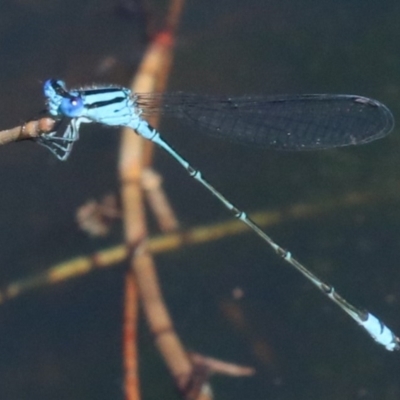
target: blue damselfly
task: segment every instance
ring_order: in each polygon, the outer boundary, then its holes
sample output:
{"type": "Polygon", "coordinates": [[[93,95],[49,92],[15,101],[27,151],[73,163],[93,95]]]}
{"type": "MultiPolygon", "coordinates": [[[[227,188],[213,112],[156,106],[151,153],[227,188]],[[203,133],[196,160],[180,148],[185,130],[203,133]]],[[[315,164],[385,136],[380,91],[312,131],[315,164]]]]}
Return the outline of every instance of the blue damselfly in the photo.
{"type": "Polygon", "coordinates": [[[48,113],[56,119],[60,119],[60,125],[57,130],[42,135],[34,140],[47,148],[60,160],[66,160],[70,155],[73,145],[79,138],[79,130],[82,123],[98,123],[111,126],[126,126],[132,128],[136,133],[158,145],[171,155],[189,174],[220,200],[222,204],[261,238],[281,257],[296,269],[367,331],[374,340],[390,351],[400,349],[400,341],[392,331],[371,313],[356,308],[337,293],[333,287],[320,279],[275,242],[241,210],[237,208],[207,181],[202,176],[201,172],[194,168],[165,141],[157,130],[150,126],[145,117],[158,112],[178,117],[202,128],[211,135],[245,144],[287,150],[313,150],[368,143],[389,134],[394,125],[393,116],[386,106],[376,100],[354,95],[332,95],[328,94],[231,97],[210,96],[180,93],[164,94],[136,94],[125,88],[113,86],[98,86],[67,90],[64,82],[59,80],[48,80],[44,85],[48,113]]]}

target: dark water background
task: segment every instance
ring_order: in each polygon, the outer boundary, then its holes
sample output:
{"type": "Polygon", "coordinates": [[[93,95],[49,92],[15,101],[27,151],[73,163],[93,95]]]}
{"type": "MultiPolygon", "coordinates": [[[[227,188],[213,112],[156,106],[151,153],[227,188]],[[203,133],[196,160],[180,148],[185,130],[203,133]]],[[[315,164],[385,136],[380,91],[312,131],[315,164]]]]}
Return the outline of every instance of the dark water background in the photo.
{"type": "MultiPolygon", "coordinates": [[[[395,400],[400,398],[400,357],[377,346],[343,314],[250,234],[157,257],[162,286],[178,331],[187,347],[215,357],[257,367],[256,377],[243,379],[213,377],[214,398],[234,400],[364,399],[395,400]],[[232,289],[240,286],[246,295],[239,301],[232,300],[232,289]]],[[[388,105],[397,118],[400,114],[400,5],[398,1],[344,0],[297,1],[240,0],[194,1],[186,2],[169,89],[209,93],[245,94],[304,93],[353,93],[376,98],[388,105]]],[[[176,148],[203,170],[211,182],[245,210],[282,209],[293,204],[331,201],[353,191],[372,191],[381,197],[372,205],[337,210],[309,220],[287,222],[270,229],[269,234],[356,303],[367,307],[400,333],[400,214],[398,201],[392,200],[400,188],[400,142],[397,129],[390,137],[367,146],[314,153],[284,153],[254,150],[201,137],[178,124],[168,122],[162,126],[176,148]]],[[[27,294],[0,307],[0,400],[122,399],[121,338],[123,266],[100,272],[70,282],[27,294]]],[[[1,0],[0,25],[0,112],[2,129],[16,125],[43,108],[42,82],[49,77],[63,77],[70,85],[99,82],[127,84],[145,49],[144,18],[139,12],[129,18],[116,11],[117,2],[102,0],[1,0]],[[111,70],[101,68],[106,58],[117,60],[111,70]]],[[[78,230],[73,217],[77,207],[87,200],[118,190],[116,166],[119,136],[114,130],[86,128],[68,163],[59,163],[46,150],[27,142],[0,148],[0,286],[19,278],[42,271],[54,263],[121,242],[123,233],[116,227],[108,239],[92,240],[78,230]]],[[[163,173],[166,187],[184,227],[227,219],[227,212],[166,156],[157,151],[156,166],[163,173]]],[[[145,325],[141,325],[140,343],[143,399],[174,399],[178,397],[145,325]]],[[[147,4],[146,19],[155,28],[160,27],[166,2],[152,1],[147,4]]]]}

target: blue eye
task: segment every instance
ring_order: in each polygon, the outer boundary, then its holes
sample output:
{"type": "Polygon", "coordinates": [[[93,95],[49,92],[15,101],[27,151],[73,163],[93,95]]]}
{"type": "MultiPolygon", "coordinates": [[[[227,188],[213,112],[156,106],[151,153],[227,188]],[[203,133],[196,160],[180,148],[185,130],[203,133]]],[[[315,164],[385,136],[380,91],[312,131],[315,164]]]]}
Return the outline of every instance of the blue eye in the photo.
{"type": "Polygon", "coordinates": [[[78,96],[79,97],[64,97],[61,102],[60,106],[60,110],[63,115],[64,113],[64,115],[72,118],[81,116],[84,106],[82,98],[78,96]]]}

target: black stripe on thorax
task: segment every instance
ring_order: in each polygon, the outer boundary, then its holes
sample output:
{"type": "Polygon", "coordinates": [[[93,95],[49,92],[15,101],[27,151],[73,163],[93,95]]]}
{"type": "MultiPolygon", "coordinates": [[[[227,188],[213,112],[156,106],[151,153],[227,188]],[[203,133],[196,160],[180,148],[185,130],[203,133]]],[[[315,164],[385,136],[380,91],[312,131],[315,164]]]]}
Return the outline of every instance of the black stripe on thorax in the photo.
{"type": "Polygon", "coordinates": [[[115,87],[109,87],[111,88],[93,89],[88,89],[81,91],[84,95],[88,95],[88,96],[92,95],[110,93],[119,91],[118,92],[122,91],[121,90],[121,88],[115,87]]]}
{"type": "Polygon", "coordinates": [[[113,104],[119,103],[127,99],[125,98],[127,97],[116,97],[116,98],[104,101],[99,101],[89,104],[85,104],[85,108],[89,109],[98,108],[106,106],[113,104]]]}

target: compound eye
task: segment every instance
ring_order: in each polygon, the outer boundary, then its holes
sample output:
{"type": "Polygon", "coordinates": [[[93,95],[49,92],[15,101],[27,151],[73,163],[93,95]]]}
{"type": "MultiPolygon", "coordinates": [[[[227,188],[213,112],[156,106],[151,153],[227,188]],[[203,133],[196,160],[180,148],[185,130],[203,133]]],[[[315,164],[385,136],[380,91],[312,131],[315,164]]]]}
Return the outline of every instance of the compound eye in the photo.
{"type": "Polygon", "coordinates": [[[84,106],[82,98],[78,96],[69,96],[71,97],[66,97],[62,99],[60,106],[60,110],[63,115],[64,113],[64,115],[72,118],[81,116],[84,108],[84,106]]]}

